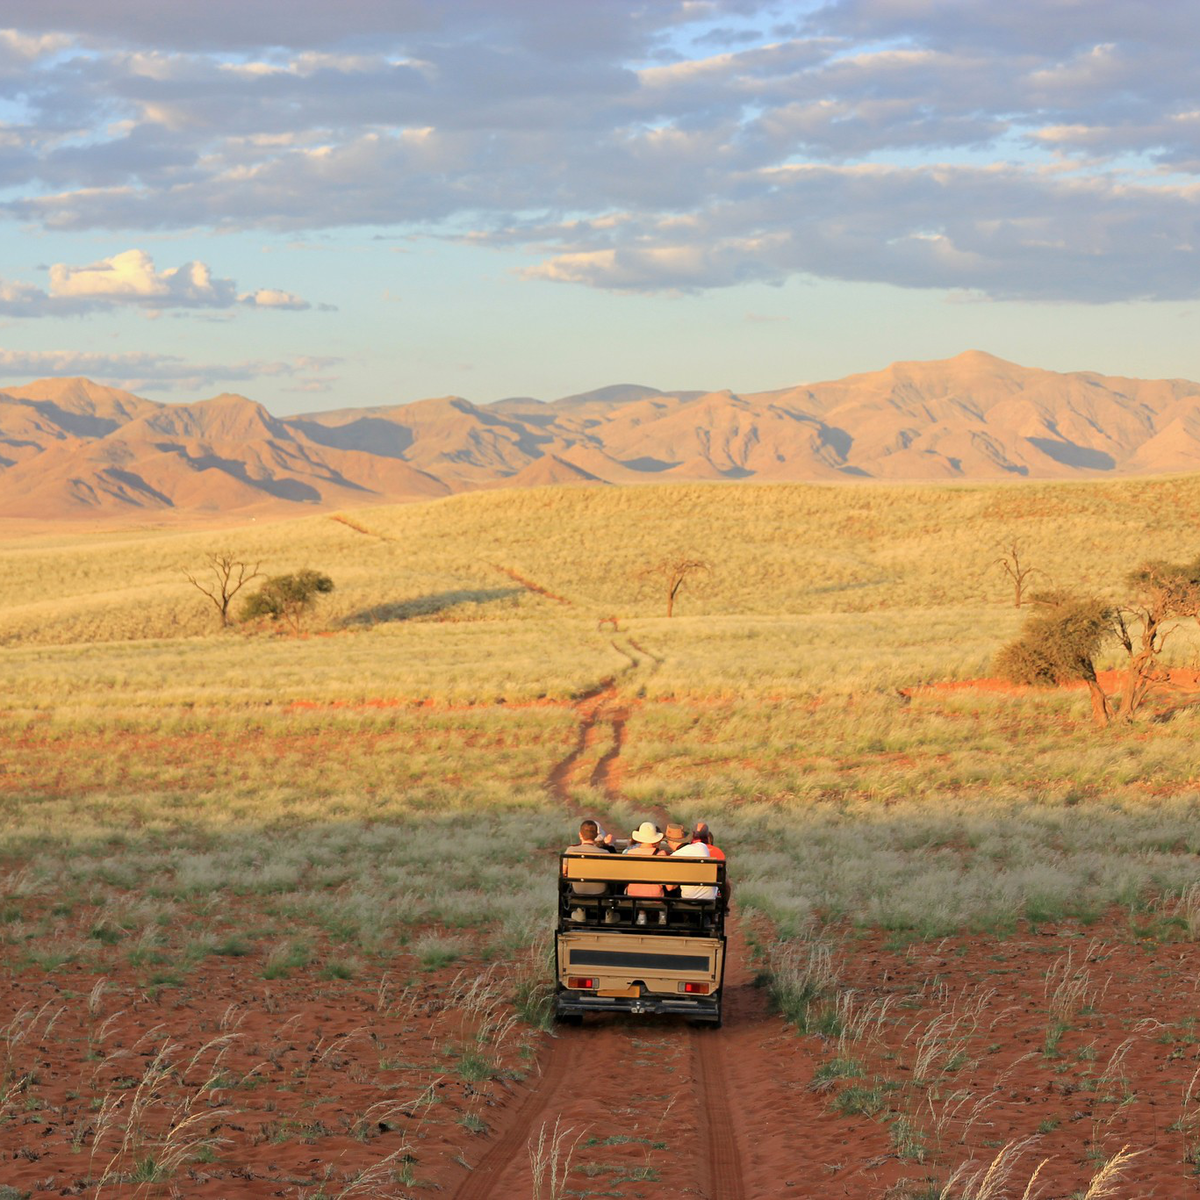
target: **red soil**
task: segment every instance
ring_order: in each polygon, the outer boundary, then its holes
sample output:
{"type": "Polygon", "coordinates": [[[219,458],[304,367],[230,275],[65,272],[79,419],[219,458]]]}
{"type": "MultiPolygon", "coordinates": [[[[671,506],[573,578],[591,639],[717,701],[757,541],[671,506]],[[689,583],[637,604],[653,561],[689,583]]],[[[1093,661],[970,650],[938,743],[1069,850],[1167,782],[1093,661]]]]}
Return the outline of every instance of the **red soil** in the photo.
{"type": "Polygon", "coordinates": [[[566,708],[572,705],[572,700],[543,698],[521,701],[490,701],[482,703],[446,703],[427,698],[407,697],[373,697],[357,701],[337,700],[326,701],[304,700],[295,700],[284,706],[284,711],[315,711],[338,710],[352,711],[387,710],[398,708],[414,708],[446,712],[491,710],[500,705],[508,709],[524,709],[549,707],[566,708]]]}
{"type": "Polygon", "coordinates": [[[497,565],[496,569],[529,591],[555,601],[566,606],[573,606],[573,602],[569,599],[555,593],[522,575],[514,569],[497,565]]]}
{"type": "MultiPolygon", "coordinates": [[[[940,681],[911,688],[902,689],[904,695],[915,695],[924,692],[955,691],[971,690],[1016,695],[1022,695],[1045,690],[1017,684],[998,678],[986,677],[968,680],[940,681]]],[[[1200,689],[1200,672],[1184,668],[1168,668],[1167,673],[1172,687],[1190,691],[1200,689]]],[[[1097,672],[1097,680],[1103,690],[1111,695],[1121,689],[1124,685],[1127,673],[1118,669],[1097,672]]],[[[1087,691],[1086,683],[1079,681],[1061,685],[1062,690],[1087,691]]]]}
{"type": "MultiPolygon", "coordinates": [[[[1125,1145],[1140,1151],[1112,1198],[1195,1196],[1200,1185],[1189,1156],[1200,1141],[1200,1114],[1182,1100],[1200,1062],[1193,982],[1200,977],[1200,944],[1147,940],[1116,915],[1102,926],[888,947],[883,934],[847,935],[840,950],[842,982],[857,989],[856,1007],[889,1001],[879,1037],[847,1042],[798,1033],[768,1012],[765,993],[753,985],[743,940],[733,933],[724,1029],[700,1031],[673,1020],[597,1020],[555,1036],[532,1034],[537,1058],[524,1061],[515,1034],[503,1039],[494,1077],[480,1081],[457,1067],[479,1024],[454,998],[447,972],[400,983],[413,964],[401,959],[381,1005],[378,975],[350,982],[320,981],[309,971],[268,983],[254,957],[206,961],[180,987],[147,988],[132,970],[114,971],[93,1015],[87,1001],[94,979],[79,968],[10,970],[1,983],[0,1183],[36,1195],[89,1195],[115,1155],[114,1174],[98,1197],[177,1195],[200,1198],[310,1197],[350,1190],[357,1174],[395,1157],[346,1195],[389,1197],[430,1195],[430,1185],[459,1200],[529,1196],[532,1186],[528,1146],[558,1119],[574,1152],[568,1186],[579,1194],[755,1200],[914,1196],[962,1162],[987,1163],[1005,1141],[1037,1135],[1019,1162],[1015,1197],[1042,1158],[1046,1198],[1084,1191],[1099,1163],[1125,1145]],[[116,1182],[167,1136],[169,1115],[192,1099],[193,1135],[223,1138],[212,1154],[188,1153],[169,1182],[116,1182]],[[1056,1047],[1047,1054],[1047,975],[1067,952],[1088,975],[1091,1002],[1072,1015],[1056,1047]],[[139,1105],[138,1082],[163,1047],[172,1065],[123,1154],[120,1129],[139,1105]],[[874,1116],[838,1111],[838,1098],[854,1085],[877,1091],[883,1111],[874,1116]],[[816,1083],[817,1068],[839,1056],[861,1060],[863,1076],[816,1083]],[[897,1145],[897,1113],[912,1123],[913,1143],[897,1145]],[[916,1079],[919,1051],[937,1046],[936,1062],[916,1079]],[[426,1187],[414,1188],[391,1171],[405,1170],[426,1187]],[[106,1132],[100,1102],[115,1106],[106,1132]]],[[[1180,929],[1160,924],[1158,936],[1179,936],[1180,929]]]]}

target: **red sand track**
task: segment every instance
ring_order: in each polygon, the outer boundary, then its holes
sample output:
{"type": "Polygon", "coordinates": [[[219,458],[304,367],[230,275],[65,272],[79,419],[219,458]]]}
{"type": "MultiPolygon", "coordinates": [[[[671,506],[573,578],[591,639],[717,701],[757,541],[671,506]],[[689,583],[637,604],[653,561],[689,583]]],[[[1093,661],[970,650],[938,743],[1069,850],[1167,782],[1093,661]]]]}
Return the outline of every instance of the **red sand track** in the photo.
{"type": "MultiPolygon", "coordinates": [[[[904,695],[969,690],[1015,695],[1043,692],[1047,690],[1012,683],[1003,679],[991,677],[982,677],[977,679],[940,681],[900,690],[904,695]]],[[[1200,672],[1184,668],[1164,669],[1169,681],[1170,688],[1191,693],[1200,688],[1200,672]]],[[[1097,672],[1097,680],[1101,688],[1111,697],[1118,695],[1126,680],[1127,672],[1113,669],[1097,672]]],[[[1082,680],[1061,685],[1053,690],[1087,691],[1087,685],[1082,680]]]]}
{"type": "Polygon", "coordinates": [[[486,1200],[490,1196],[505,1194],[497,1190],[505,1173],[514,1161],[519,1164],[527,1160],[529,1141],[537,1139],[539,1123],[544,1124],[548,1109],[554,1107],[560,1089],[575,1078],[580,1056],[580,1042],[577,1038],[551,1044],[543,1060],[541,1073],[533,1090],[529,1091],[513,1117],[506,1132],[491,1146],[456,1193],[457,1200],[486,1200]]]}
{"type": "MultiPolygon", "coordinates": [[[[1112,1200],[1199,1196],[1200,1107],[1183,1099],[1200,1063],[1200,944],[1145,939],[1118,913],[1099,926],[886,947],[883,935],[845,936],[840,974],[862,1005],[890,1001],[881,1036],[846,1048],[864,1063],[862,1077],[814,1085],[814,1072],[839,1054],[835,1040],[797,1033],[767,1012],[764,993],[752,985],[740,935],[732,936],[726,1026],[698,1031],[677,1020],[593,1020],[555,1036],[535,1035],[539,1060],[522,1063],[512,1038],[498,1065],[524,1071],[524,1082],[468,1080],[457,1068],[457,1048],[471,1044],[472,1023],[448,997],[448,973],[394,989],[379,1012],[376,976],[348,983],[320,981],[311,970],[284,981],[264,982],[256,956],[201,965],[181,986],[149,990],[130,972],[109,975],[110,988],[93,1016],[86,1003],[94,978],[77,968],[14,971],[0,982],[3,1027],[20,1011],[37,1016],[26,1037],[0,1038],[0,1184],[37,1196],[90,1195],[121,1139],[98,1132],[100,1101],[107,1097],[124,1121],[147,1067],[165,1043],[181,1048],[142,1132],[161,1141],[169,1111],[198,1096],[199,1132],[223,1139],[211,1155],[191,1154],[162,1184],[109,1183],[100,1198],[142,1196],[308,1200],[337,1195],[390,1156],[424,1187],[387,1176],[347,1195],[397,1197],[439,1194],[463,1200],[531,1196],[529,1143],[557,1120],[575,1147],[569,1185],[578,1195],[753,1200],[792,1196],[815,1200],[898,1200],[967,1161],[986,1163],[1006,1141],[1032,1134],[1038,1140],[1022,1159],[1014,1200],[1042,1158],[1045,1200],[1061,1200],[1085,1189],[1099,1163],[1125,1145],[1145,1152],[1132,1163],[1112,1200]],[[1047,1053],[1048,1005],[1043,980],[1069,947],[1090,976],[1091,1002],[1073,1014],[1057,1046],[1047,1053]],[[918,1047],[949,1018],[960,1019],[961,1051],[919,1083],[914,1070],[918,1047]],[[837,1098],[852,1085],[879,1085],[887,1107],[876,1116],[837,1112],[837,1098]],[[893,1139],[897,1112],[915,1123],[926,1161],[904,1154],[893,1139]],[[215,1049],[188,1065],[201,1046],[229,1036],[218,1082],[207,1091],[215,1049]]],[[[393,977],[401,980],[413,965],[400,956],[393,977]]]]}

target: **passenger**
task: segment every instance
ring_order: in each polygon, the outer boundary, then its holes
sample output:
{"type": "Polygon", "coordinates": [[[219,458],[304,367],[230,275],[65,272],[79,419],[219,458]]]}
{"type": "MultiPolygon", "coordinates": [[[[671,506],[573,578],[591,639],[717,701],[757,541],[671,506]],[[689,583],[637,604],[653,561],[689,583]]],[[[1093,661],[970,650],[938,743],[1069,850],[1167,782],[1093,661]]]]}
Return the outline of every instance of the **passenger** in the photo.
{"type": "Polygon", "coordinates": [[[579,832],[579,842],[575,845],[568,847],[565,852],[569,854],[583,854],[612,853],[611,836],[605,833],[596,820],[586,819],[580,823],[579,832]]]}
{"type": "MultiPolygon", "coordinates": [[[[632,844],[624,851],[625,855],[652,857],[662,854],[661,843],[663,839],[662,833],[652,821],[645,821],[631,834],[632,844]]],[[[662,884],[632,883],[625,887],[625,895],[637,897],[661,899],[664,893],[662,884]]]]}
{"type": "Polygon", "coordinates": [[[606,832],[602,826],[597,821],[597,832],[594,844],[609,853],[617,853],[617,849],[614,844],[612,835],[606,832]]]}
{"type": "MultiPolygon", "coordinates": [[[[726,861],[725,851],[713,844],[713,836],[709,825],[705,820],[697,821],[693,834],[693,844],[704,844],[708,850],[708,857],[722,861],[726,861]]],[[[732,892],[731,884],[727,875],[721,887],[721,893],[725,907],[728,907],[732,892]]]]}
{"type": "MultiPolygon", "coordinates": [[[[690,839],[690,833],[681,824],[673,822],[667,825],[664,835],[665,852],[672,856],[681,848],[688,844],[690,839]]],[[[669,884],[665,886],[665,894],[676,897],[680,896],[680,886],[669,884]]]]}
{"type": "Polygon", "coordinates": [[[666,828],[664,838],[667,848],[667,853],[672,855],[689,842],[690,838],[689,832],[677,823],[669,823],[666,828]]]}
{"type": "MultiPolygon", "coordinates": [[[[701,885],[685,884],[680,886],[680,898],[687,900],[716,900],[718,893],[717,887],[713,885],[701,885]]],[[[683,845],[672,853],[672,857],[699,858],[711,858],[709,846],[701,841],[693,841],[687,844],[683,845]]]]}
{"type": "MultiPolygon", "coordinates": [[[[582,822],[579,828],[579,843],[568,847],[564,853],[571,855],[604,855],[612,851],[597,842],[599,827],[595,820],[587,819],[582,822]]],[[[579,896],[601,896],[607,894],[607,884],[602,881],[574,881],[571,886],[572,894],[579,896]]]]}
{"type": "Polygon", "coordinates": [[[697,821],[692,837],[693,842],[702,842],[709,847],[709,856],[722,861],[726,861],[726,856],[723,850],[716,846],[713,841],[713,836],[709,825],[705,820],[697,821]]]}

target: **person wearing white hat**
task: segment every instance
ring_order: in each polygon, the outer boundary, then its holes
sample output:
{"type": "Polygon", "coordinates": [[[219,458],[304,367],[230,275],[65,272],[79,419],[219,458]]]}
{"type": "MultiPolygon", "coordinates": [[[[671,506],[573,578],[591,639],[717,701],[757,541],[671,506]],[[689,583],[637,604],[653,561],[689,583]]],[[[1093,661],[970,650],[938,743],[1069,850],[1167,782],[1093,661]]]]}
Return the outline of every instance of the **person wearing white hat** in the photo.
{"type": "MultiPolygon", "coordinates": [[[[624,852],[626,855],[643,856],[655,856],[663,853],[660,847],[664,835],[652,821],[645,821],[631,833],[632,843],[624,852]]],[[[662,884],[640,883],[631,883],[625,889],[626,895],[645,898],[661,899],[665,893],[662,884]]]]}
{"type": "MultiPolygon", "coordinates": [[[[697,900],[716,900],[718,893],[717,887],[712,885],[683,885],[680,890],[681,898],[697,900]]],[[[694,841],[674,851],[671,856],[676,857],[707,858],[711,857],[709,845],[694,841]]]]}

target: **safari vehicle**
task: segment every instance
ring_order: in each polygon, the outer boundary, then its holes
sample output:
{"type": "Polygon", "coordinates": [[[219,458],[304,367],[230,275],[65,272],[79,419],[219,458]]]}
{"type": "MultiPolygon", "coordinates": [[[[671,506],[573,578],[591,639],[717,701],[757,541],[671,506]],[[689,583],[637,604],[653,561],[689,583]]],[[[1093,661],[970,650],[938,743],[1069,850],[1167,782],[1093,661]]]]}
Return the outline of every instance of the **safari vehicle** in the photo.
{"type": "Polygon", "coordinates": [[[557,976],[555,1021],[578,1024],[587,1013],[680,1014],[709,1025],[720,1026],[725,953],[724,861],[714,859],[632,856],[613,854],[562,854],[560,864],[556,946],[557,976]],[[664,898],[646,898],[625,893],[629,884],[664,884],[664,898]],[[685,898],[688,890],[704,886],[715,891],[715,899],[685,898]]]}

